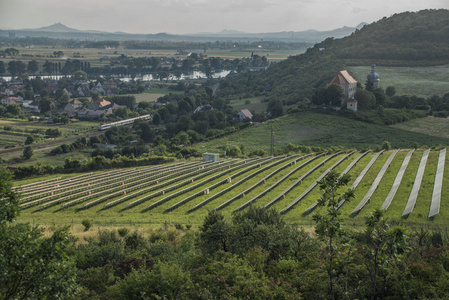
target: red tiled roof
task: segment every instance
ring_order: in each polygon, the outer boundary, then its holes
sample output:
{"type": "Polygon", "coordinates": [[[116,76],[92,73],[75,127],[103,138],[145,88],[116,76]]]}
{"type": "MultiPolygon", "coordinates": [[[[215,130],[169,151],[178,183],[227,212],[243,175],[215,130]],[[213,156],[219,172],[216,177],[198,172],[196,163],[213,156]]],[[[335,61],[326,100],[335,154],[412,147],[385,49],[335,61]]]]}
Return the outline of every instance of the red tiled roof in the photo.
{"type": "Polygon", "coordinates": [[[101,98],[94,101],[94,103],[96,103],[101,107],[106,106],[111,104],[112,103],[108,101],[103,98],[101,98]]]}
{"type": "Polygon", "coordinates": [[[357,103],[357,100],[353,99],[350,99],[346,102],[353,103],[357,103]]]}
{"type": "Polygon", "coordinates": [[[248,118],[252,118],[253,116],[251,112],[247,109],[243,109],[242,108],[241,113],[245,115],[244,116],[248,118]]]}
{"type": "Polygon", "coordinates": [[[77,99],[73,99],[73,100],[68,103],[70,103],[74,105],[80,105],[83,103],[81,102],[77,99]]]}

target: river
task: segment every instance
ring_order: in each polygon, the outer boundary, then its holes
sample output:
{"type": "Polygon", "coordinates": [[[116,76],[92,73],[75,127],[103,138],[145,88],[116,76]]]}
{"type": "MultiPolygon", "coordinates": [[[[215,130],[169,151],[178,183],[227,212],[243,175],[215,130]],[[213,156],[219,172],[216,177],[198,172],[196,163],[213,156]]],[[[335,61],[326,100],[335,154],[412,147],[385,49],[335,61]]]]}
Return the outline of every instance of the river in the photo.
{"type": "MultiPolygon", "coordinates": [[[[149,81],[161,81],[170,80],[168,81],[177,80],[183,80],[202,79],[207,78],[205,73],[200,71],[194,71],[187,73],[182,73],[180,78],[179,78],[171,74],[170,73],[168,78],[159,79],[158,77],[153,74],[143,74],[125,75],[121,74],[117,75],[117,74],[109,75],[112,77],[120,80],[126,82],[131,81],[134,77],[134,80],[149,81]]],[[[29,76],[30,79],[33,79],[37,77],[41,77],[43,79],[50,79],[57,80],[70,76],[62,75],[43,75],[41,76],[29,76]]],[[[227,76],[231,71],[229,70],[223,70],[223,71],[212,74],[212,78],[222,78],[227,76]]],[[[4,80],[8,82],[13,78],[10,76],[0,76],[4,80]]]]}

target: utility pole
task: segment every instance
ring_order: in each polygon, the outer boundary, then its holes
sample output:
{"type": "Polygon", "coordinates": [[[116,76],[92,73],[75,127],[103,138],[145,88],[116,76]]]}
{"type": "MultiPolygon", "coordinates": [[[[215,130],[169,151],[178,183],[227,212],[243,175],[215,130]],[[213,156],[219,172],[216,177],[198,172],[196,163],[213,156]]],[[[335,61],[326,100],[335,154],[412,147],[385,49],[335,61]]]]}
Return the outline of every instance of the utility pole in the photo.
{"type": "Polygon", "coordinates": [[[271,125],[271,156],[274,156],[274,136],[273,125],[271,125]]]}

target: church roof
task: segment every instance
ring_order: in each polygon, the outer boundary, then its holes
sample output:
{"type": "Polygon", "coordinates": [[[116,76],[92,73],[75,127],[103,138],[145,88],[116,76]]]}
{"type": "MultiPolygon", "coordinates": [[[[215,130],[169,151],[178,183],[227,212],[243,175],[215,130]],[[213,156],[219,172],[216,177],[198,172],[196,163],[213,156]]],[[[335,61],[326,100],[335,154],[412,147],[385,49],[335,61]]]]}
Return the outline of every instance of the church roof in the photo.
{"type": "Polygon", "coordinates": [[[357,83],[357,82],[346,70],[342,70],[344,71],[340,71],[330,82],[329,80],[329,84],[337,84],[342,85],[346,84],[357,83]]]}
{"type": "Polygon", "coordinates": [[[351,103],[357,103],[358,101],[354,99],[350,99],[346,102],[351,103]]]}
{"type": "Polygon", "coordinates": [[[379,76],[379,74],[374,72],[372,72],[368,74],[367,77],[368,80],[374,82],[380,81],[379,76]]]}

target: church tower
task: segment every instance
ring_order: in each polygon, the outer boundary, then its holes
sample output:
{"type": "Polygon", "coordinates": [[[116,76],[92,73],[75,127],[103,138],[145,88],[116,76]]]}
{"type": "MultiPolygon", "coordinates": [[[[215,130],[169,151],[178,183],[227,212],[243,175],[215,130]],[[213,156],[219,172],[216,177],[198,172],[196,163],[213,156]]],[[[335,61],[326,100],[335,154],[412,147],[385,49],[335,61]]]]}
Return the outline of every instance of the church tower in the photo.
{"type": "Polygon", "coordinates": [[[375,72],[376,66],[374,63],[371,68],[371,72],[367,75],[366,88],[368,90],[373,90],[378,88],[379,86],[380,79],[379,74],[375,72]]]}

